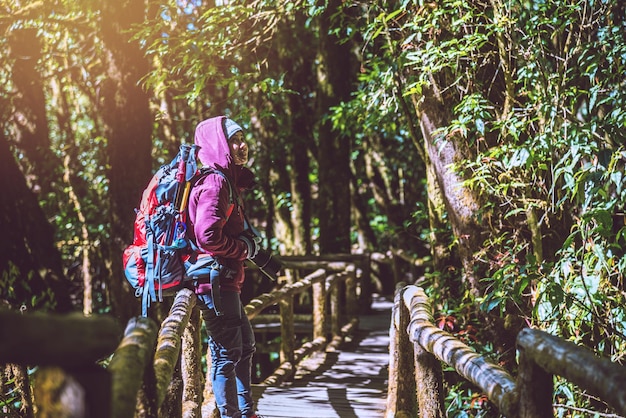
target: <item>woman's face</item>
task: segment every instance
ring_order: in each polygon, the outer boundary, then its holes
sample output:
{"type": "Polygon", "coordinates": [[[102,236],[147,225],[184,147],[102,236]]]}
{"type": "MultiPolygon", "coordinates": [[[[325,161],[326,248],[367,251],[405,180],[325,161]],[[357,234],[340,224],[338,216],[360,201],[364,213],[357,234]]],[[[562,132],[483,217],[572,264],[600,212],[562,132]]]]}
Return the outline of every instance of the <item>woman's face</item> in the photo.
{"type": "Polygon", "coordinates": [[[248,147],[245,141],[242,131],[237,131],[228,141],[231,155],[233,159],[234,164],[239,166],[247,164],[248,159],[248,147]]]}

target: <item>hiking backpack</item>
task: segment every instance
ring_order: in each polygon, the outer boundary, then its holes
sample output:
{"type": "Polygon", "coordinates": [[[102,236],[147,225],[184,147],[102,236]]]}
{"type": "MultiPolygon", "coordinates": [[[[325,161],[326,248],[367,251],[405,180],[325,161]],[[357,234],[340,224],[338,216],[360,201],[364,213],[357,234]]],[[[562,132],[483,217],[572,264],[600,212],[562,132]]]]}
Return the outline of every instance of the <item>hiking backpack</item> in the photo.
{"type": "Polygon", "coordinates": [[[187,206],[190,190],[194,177],[198,172],[196,157],[197,145],[182,144],[177,155],[170,164],[163,165],[153,176],[142,195],[139,208],[135,209],[134,236],[133,243],[123,251],[123,265],[126,278],[135,291],[135,296],[142,298],[142,316],[146,316],[151,302],[163,300],[163,295],[173,294],[182,287],[185,276],[185,262],[193,253],[192,244],[187,237],[187,206]]]}
{"type": "Polygon", "coordinates": [[[229,187],[230,205],[227,216],[231,214],[238,202],[235,194],[235,190],[227,176],[219,170],[208,167],[198,169],[196,157],[198,147],[194,145],[182,144],[179,152],[170,164],[162,166],[153,176],[143,193],[134,223],[134,242],[126,248],[123,254],[123,265],[126,279],[135,291],[135,296],[142,299],[142,316],[146,316],[151,302],[163,301],[163,296],[171,296],[181,289],[187,282],[202,276],[210,277],[215,298],[216,313],[219,313],[219,293],[218,274],[223,269],[219,262],[209,257],[204,257],[201,262],[196,259],[197,253],[195,245],[187,236],[187,206],[191,187],[199,178],[212,173],[218,174],[225,179],[229,187]]]}

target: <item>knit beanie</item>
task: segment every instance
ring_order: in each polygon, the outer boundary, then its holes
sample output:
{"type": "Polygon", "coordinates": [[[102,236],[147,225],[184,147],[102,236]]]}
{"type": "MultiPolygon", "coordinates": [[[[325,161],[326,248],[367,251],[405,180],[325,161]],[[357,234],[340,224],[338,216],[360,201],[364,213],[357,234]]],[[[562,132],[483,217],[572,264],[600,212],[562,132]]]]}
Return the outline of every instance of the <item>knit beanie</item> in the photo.
{"type": "Polygon", "coordinates": [[[230,139],[235,133],[239,131],[243,131],[243,130],[239,124],[228,118],[226,118],[225,121],[224,125],[226,133],[227,139],[230,139]]]}

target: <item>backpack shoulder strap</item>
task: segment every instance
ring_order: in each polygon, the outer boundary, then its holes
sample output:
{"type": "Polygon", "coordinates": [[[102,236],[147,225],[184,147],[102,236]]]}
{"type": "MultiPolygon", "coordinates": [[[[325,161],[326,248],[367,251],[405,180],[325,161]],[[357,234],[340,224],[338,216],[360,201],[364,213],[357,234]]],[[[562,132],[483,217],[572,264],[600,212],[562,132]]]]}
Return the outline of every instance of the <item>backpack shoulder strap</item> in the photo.
{"type": "Polygon", "coordinates": [[[211,167],[202,167],[199,171],[199,173],[194,181],[194,182],[198,180],[202,177],[212,173],[217,174],[224,178],[228,184],[230,200],[231,204],[231,209],[227,212],[229,217],[236,206],[239,206],[239,203],[236,191],[230,180],[226,174],[219,170],[211,167]]]}

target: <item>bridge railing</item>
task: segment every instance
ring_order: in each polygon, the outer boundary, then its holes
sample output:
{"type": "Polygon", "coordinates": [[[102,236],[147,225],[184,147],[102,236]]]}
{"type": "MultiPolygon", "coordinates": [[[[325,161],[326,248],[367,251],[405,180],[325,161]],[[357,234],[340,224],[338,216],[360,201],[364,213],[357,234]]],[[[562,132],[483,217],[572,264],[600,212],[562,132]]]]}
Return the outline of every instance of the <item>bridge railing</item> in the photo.
{"type": "MultiPolygon", "coordinates": [[[[194,292],[184,288],[175,296],[168,314],[160,325],[150,318],[132,317],[123,331],[116,320],[110,316],[54,315],[24,314],[0,310],[0,364],[10,364],[26,383],[21,386],[24,417],[39,416],[65,416],[98,418],[133,417],[138,409],[143,417],[167,416],[192,418],[213,416],[214,404],[210,381],[205,382],[202,365],[203,351],[200,314],[194,292]],[[28,383],[27,366],[38,366],[33,387],[34,398],[28,383]],[[103,358],[109,361],[107,365],[99,364],[103,358]]],[[[262,383],[275,386],[292,375],[298,362],[314,351],[328,349],[337,344],[358,325],[358,311],[357,292],[361,298],[367,293],[359,282],[369,273],[362,266],[370,261],[367,256],[344,256],[285,259],[285,266],[292,276],[276,290],[254,297],[244,309],[251,320],[274,321],[281,325],[280,366],[262,383]],[[294,300],[305,292],[307,296],[301,299],[311,300],[313,314],[306,320],[313,325],[309,341],[296,347],[294,300]],[[264,313],[265,309],[278,306],[278,318],[264,313]]]]}
{"type": "Polygon", "coordinates": [[[504,416],[511,418],[520,417],[525,418],[554,416],[552,401],[553,395],[553,376],[557,374],[605,402],[622,416],[626,416],[626,367],[597,356],[587,349],[538,330],[526,329],[518,334],[519,370],[516,380],[503,369],[479,354],[451,334],[438,328],[434,324],[430,303],[423,289],[416,286],[401,286],[397,289],[392,315],[388,397],[386,417],[417,416],[417,410],[422,418],[437,418],[446,416],[443,405],[442,362],[453,367],[458,374],[480,388],[504,416]]]}
{"type": "Polygon", "coordinates": [[[122,330],[118,322],[112,317],[103,315],[87,317],[80,314],[53,315],[49,314],[20,312],[0,309],[0,362],[6,374],[10,369],[15,389],[13,393],[4,392],[6,382],[2,380],[3,392],[0,401],[0,416],[14,416],[7,402],[20,405],[19,417],[33,418],[37,409],[37,416],[73,416],[110,417],[111,375],[97,363],[112,353],[119,344],[122,330]],[[45,410],[53,410],[52,415],[45,415],[45,410]],[[31,380],[35,381],[31,389],[31,380]]]}
{"type": "MultiPolygon", "coordinates": [[[[154,321],[146,318],[133,318],[128,324],[122,340],[115,352],[108,367],[112,377],[112,417],[133,417],[138,401],[147,416],[180,416],[189,417],[214,416],[214,402],[210,381],[204,381],[201,364],[200,317],[195,305],[196,299],[194,293],[186,289],[179,292],[175,298],[169,314],[158,330],[154,321]],[[182,405],[180,411],[162,410],[172,404],[182,405]],[[165,402],[169,396],[175,396],[180,402],[165,402]]],[[[253,299],[244,309],[250,320],[263,315],[265,308],[278,305],[281,338],[280,353],[280,367],[262,383],[268,385],[277,385],[292,375],[297,364],[311,353],[337,344],[358,325],[357,313],[357,269],[353,263],[326,263],[329,269],[319,268],[301,279],[253,299]],[[312,339],[299,347],[295,347],[294,297],[310,290],[312,294],[312,339]]],[[[291,268],[304,267],[300,263],[292,261],[291,268]]]]}

